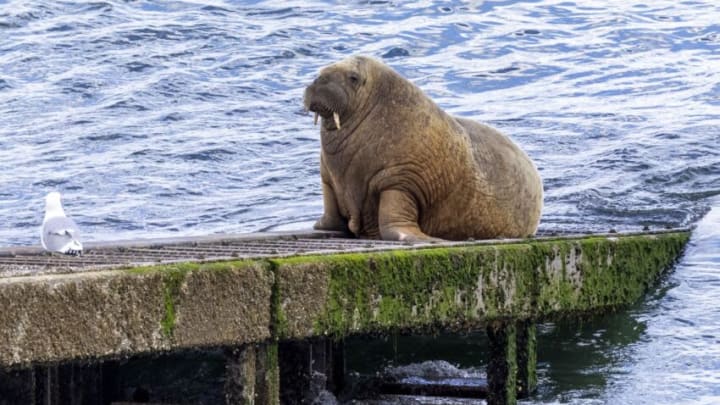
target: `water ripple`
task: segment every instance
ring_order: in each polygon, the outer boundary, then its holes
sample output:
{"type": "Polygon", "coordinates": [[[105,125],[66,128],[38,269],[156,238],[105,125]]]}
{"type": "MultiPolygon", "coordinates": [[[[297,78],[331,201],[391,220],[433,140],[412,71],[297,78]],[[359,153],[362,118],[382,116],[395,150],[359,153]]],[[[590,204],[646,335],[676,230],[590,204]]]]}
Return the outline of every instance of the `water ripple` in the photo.
{"type": "MultiPolygon", "coordinates": [[[[484,2],[479,4],[420,2],[358,2],[330,7],[324,2],[289,2],[280,7],[271,2],[198,4],[186,2],[167,4],[99,2],[91,3],[28,3],[13,1],[0,5],[0,112],[6,120],[0,129],[2,182],[5,191],[20,198],[0,205],[0,217],[11,223],[20,215],[40,221],[39,205],[43,194],[56,187],[67,194],[68,211],[97,214],[117,190],[133,191],[131,201],[154,201],[138,213],[136,202],[115,201],[113,214],[125,222],[93,220],[87,237],[101,239],[115,235],[117,226],[156,233],[175,232],[251,231],[285,225],[291,216],[305,223],[321,213],[317,172],[317,131],[306,117],[297,115],[303,88],[322,65],[356,52],[380,57],[422,87],[448,111],[492,123],[520,142],[537,162],[545,179],[547,198],[543,224],[547,227],[605,227],[615,224],[668,226],[689,225],[707,211],[707,199],[720,193],[717,147],[720,130],[718,71],[706,68],[718,60],[720,28],[711,2],[634,4],[613,1],[613,7],[590,7],[564,2],[484,2]],[[164,189],[183,183],[195,173],[198,162],[208,166],[204,184],[189,189],[200,190],[192,207],[164,189]],[[181,220],[174,224],[170,212],[184,212],[188,218],[200,218],[206,210],[227,210],[222,221],[181,220]],[[226,205],[229,194],[241,205],[263,204],[264,215],[226,205]],[[218,142],[217,146],[202,146],[208,138],[218,142]]],[[[35,226],[21,226],[0,230],[3,244],[36,243],[35,226]]]]}
{"type": "MultiPolygon", "coordinates": [[[[37,244],[45,193],[57,189],[65,194],[65,204],[90,240],[308,228],[321,213],[318,130],[302,109],[302,91],[321,66],[352,54],[368,54],[384,60],[419,86],[447,111],[493,124],[519,142],[537,163],[543,177],[546,195],[542,226],[547,229],[592,230],[657,228],[692,225],[708,212],[720,189],[720,11],[713,0],[633,2],[610,0],[600,5],[562,0],[457,2],[423,1],[273,1],[65,2],[12,0],[0,3],[0,222],[0,245],[37,244]]],[[[541,337],[552,337],[540,357],[541,390],[535,402],[592,403],[718,403],[720,399],[718,316],[718,209],[701,224],[686,258],[648,304],[606,320],[565,331],[541,331],[541,337]]]]}

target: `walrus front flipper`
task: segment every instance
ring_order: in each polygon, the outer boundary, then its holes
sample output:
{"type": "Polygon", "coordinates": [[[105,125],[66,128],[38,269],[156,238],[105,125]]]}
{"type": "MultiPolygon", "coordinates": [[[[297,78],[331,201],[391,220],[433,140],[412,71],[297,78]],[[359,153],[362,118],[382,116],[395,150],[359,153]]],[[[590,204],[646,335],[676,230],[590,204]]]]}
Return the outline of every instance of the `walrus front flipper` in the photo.
{"type": "Polygon", "coordinates": [[[378,211],[378,223],[382,240],[397,240],[413,242],[416,241],[441,241],[442,239],[432,237],[422,232],[418,224],[418,210],[416,202],[408,193],[395,190],[386,190],[381,193],[378,211]]]}
{"type": "Polygon", "coordinates": [[[323,198],[324,212],[320,219],[314,224],[314,229],[319,230],[349,232],[348,221],[340,215],[335,195],[331,186],[323,180],[322,186],[323,192],[323,198]]]}

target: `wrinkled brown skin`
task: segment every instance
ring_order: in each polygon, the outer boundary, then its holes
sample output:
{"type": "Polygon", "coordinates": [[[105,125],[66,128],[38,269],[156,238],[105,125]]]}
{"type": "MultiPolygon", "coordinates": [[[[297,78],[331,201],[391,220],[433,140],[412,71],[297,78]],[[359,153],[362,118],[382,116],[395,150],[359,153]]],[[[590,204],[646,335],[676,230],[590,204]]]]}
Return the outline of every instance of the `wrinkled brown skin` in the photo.
{"type": "Polygon", "coordinates": [[[530,236],[536,232],[542,208],[543,189],[539,174],[530,158],[506,136],[488,126],[467,119],[452,117],[441,109],[417,87],[387,66],[373,59],[357,56],[325,67],[317,78],[305,91],[305,107],[321,115],[321,174],[325,214],[315,224],[316,229],[350,231],[358,237],[413,241],[438,239],[456,240],[530,236]],[[332,111],[339,112],[341,126],[338,131],[333,119],[332,111]]]}

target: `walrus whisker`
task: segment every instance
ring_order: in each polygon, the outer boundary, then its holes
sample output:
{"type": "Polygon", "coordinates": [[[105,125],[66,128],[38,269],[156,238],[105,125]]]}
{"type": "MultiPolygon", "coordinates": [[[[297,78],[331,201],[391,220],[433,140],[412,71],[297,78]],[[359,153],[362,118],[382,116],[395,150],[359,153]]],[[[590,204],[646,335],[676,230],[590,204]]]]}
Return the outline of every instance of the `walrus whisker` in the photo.
{"type": "Polygon", "coordinates": [[[318,112],[314,112],[314,125],[317,125],[318,121],[318,112]]]}
{"type": "Polygon", "coordinates": [[[333,115],[334,121],[338,130],[340,130],[341,129],[340,120],[339,114],[337,112],[333,112],[333,115]]]}

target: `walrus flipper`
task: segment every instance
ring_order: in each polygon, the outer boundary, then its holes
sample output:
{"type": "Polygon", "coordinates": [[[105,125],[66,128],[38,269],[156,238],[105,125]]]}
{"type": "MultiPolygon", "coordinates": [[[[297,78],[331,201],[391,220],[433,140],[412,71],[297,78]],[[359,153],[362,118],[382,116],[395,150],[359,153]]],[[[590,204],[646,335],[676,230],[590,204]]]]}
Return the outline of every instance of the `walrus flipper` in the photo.
{"type": "Polygon", "coordinates": [[[413,242],[418,241],[441,241],[442,239],[435,238],[423,233],[418,224],[418,209],[415,200],[406,192],[395,190],[386,190],[381,193],[378,211],[378,223],[382,240],[397,240],[413,242]]]}
{"type": "Polygon", "coordinates": [[[348,221],[340,215],[336,198],[332,187],[327,183],[323,181],[322,187],[323,191],[323,198],[324,212],[323,214],[314,225],[314,229],[319,230],[349,232],[348,221]]]}

